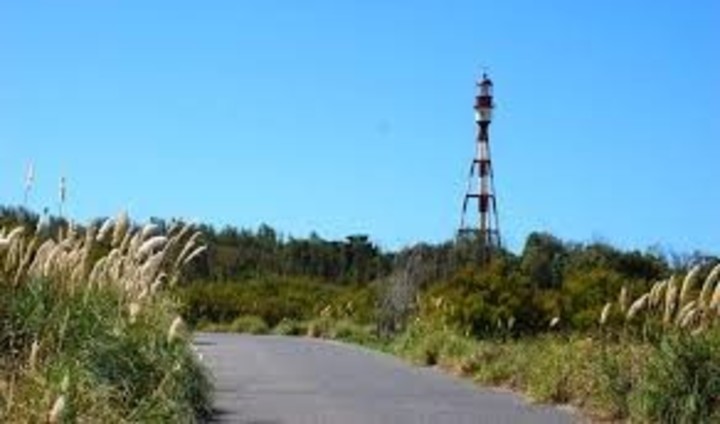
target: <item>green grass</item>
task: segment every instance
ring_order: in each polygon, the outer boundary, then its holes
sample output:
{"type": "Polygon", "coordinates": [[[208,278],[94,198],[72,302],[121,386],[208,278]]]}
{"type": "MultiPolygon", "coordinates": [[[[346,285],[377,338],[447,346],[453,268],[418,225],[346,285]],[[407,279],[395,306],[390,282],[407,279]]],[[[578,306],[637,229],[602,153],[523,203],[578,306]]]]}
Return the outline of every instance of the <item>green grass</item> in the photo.
{"type": "Polygon", "coordinates": [[[7,422],[42,422],[58,396],[65,395],[68,404],[64,415],[67,421],[114,422],[187,422],[210,411],[209,382],[202,367],[183,339],[168,341],[168,329],[171,323],[173,304],[164,298],[145,303],[134,322],[130,322],[120,293],[109,288],[86,292],[67,292],[50,280],[34,280],[10,290],[5,284],[2,296],[0,374],[2,381],[0,396],[0,420],[7,422]],[[37,339],[40,345],[34,363],[30,363],[32,345],[37,339]],[[67,387],[61,387],[64,379],[69,383],[67,387]]]}
{"type": "Polygon", "coordinates": [[[470,378],[482,385],[506,387],[524,393],[537,402],[575,405],[594,419],[613,420],[629,419],[638,422],[709,423],[720,421],[720,333],[716,331],[695,335],[668,332],[657,345],[629,337],[609,338],[601,334],[551,334],[507,340],[499,339],[477,340],[468,338],[442,327],[416,323],[390,344],[390,351],[415,363],[440,367],[456,374],[470,378]]]}

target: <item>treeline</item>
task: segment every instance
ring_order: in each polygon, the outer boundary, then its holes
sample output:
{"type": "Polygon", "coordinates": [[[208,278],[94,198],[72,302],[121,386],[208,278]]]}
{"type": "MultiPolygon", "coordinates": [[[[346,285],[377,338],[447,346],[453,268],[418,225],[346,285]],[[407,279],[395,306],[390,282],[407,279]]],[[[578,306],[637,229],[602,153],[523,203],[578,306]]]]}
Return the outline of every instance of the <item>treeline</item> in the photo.
{"type": "MultiPolygon", "coordinates": [[[[284,236],[265,224],[254,230],[226,226],[220,229],[206,224],[199,224],[208,251],[192,265],[188,273],[190,284],[181,294],[186,301],[188,318],[192,321],[209,320],[230,320],[238,315],[255,314],[275,322],[286,316],[295,319],[308,319],[323,311],[338,317],[377,323],[378,327],[390,331],[401,328],[409,316],[424,314],[470,333],[481,335],[512,327],[515,332],[537,331],[547,327],[549,321],[557,317],[562,327],[585,328],[593,325],[603,305],[625,285],[631,295],[647,289],[648,285],[675,272],[683,272],[689,265],[715,260],[707,255],[678,256],[654,251],[624,251],[604,243],[568,243],[546,233],[530,233],[521,252],[500,251],[489,266],[479,266],[477,259],[479,246],[471,240],[454,240],[439,244],[421,244],[393,252],[382,251],[367,235],[354,235],[341,240],[326,240],[315,234],[303,238],[284,236]]],[[[22,208],[2,207],[0,211],[0,224],[20,221],[54,235],[67,222],[53,217],[41,217],[22,208]]],[[[174,221],[155,218],[150,221],[161,227],[168,226],[174,221]]]]}
{"type": "MultiPolygon", "coordinates": [[[[195,279],[206,281],[238,281],[268,276],[283,277],[308,277],[319,281],[337,284],[366,283],[387,275],[391,271],[394,254],[382,252],[366,235],[351,235],[342,240],[326,240],[314,233],[307,238],[285,237],[266,224],[254,230],[226,226],[220,229],[207,224],[200,224],[196,227],[203,233],[204,242],[208,247],[205,255],[194,267],[191,274],[195,279]]],[[[36,230],[39,226],[44,234],[54,235],[69,224],[67,220],[49,215],[42,216],[25,208],[0,206],[0,224],[12,225],[22,223],[36,230]]],[[[151,223],[157,225],[164,231],[175,221],[156,217],[149,219],[151,223]]],[[[108,217],[99,217],[92,221],[99,226],[108,217]]]]}
{"type": "Polygon", "coordinates": [[[342,240],[326,240],[314,233],[306,238],[284,237],[268,225],[261,225],[256,231],[228,226],[218,230],[209,225],[200,225],[200,229],[204,234],[208,249],[204,267],[197,268],[195,276],[201,279],[213,281],[236,281],[270,276],[285,277],[309,277],[324,282],[339,284],[366,283],[387,275],[392,269],[393,254],[382,252],[376,244],[372,243],[367,235],[351,235],[342,240]]]}

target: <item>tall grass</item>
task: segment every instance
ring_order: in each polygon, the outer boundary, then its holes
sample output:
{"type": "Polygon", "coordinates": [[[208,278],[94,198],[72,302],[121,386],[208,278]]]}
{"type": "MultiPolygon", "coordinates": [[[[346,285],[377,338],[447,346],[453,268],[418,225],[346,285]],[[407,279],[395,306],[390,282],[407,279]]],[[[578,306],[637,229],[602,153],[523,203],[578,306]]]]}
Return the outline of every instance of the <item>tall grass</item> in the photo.
{"type": "Polygon", "coordinates": [[[60,234],[49,236],[22,227],[0,229],[0,422],[191,422],[210,412],[210,382],[190,346],[177,313],[178,305],[164,290],[182,278],[182,268],[201,247],[189,226],[178,224],[164,235],[150,225],[141,228],[132,226],[122,213],[116,220],[85,227],[69,226],[60,234]]]}

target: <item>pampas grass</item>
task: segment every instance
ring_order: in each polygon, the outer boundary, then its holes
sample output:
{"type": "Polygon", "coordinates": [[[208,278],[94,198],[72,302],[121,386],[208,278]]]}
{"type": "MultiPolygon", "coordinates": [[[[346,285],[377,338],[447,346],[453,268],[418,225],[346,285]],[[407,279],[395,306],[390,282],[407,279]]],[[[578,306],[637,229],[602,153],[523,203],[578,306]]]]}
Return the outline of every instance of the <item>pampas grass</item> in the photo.
{"type": "Polygon", "coordinates": [[[560,322],[560,317],[556,316],[557,317],[553,317],[549,323],[549,328],[552,329],[558,326],[560,322]]]}
{"type": "Polygon", "coordinates": [[[700,265],[696,265],[687,273],[684,279],[680,293],[679,303],[678,307],[683,307],[689,299],[690,292],[692,289],[699,273],[701,269],[700,265]]]}
{"type": "Polygon", "coordinates": [[[209,410],[209,385],[195,356],[190,350],[182,319],[176,315],[179,306],[166,290],[168,280],[183,282],[182,268],[199,255],[202,247],[199,234],[192,237],[187,224],[171,234],[161,234],[162,229],[156,225],[146,226],[141,230],[131,222],[124,212],[115,219],[105,220],[99,227],[91,223],[85,227],[68,224],[65,230],[53,235],[28,232],[22,227],[0,228],[0,326],[3,332],[0,342],[0,422],[185,422],[209,410]],[[184,246],[192,238],[192,247],[182,258],[178,246],[184,246]],[[74,386],[70,390],[70,375],[74,386]]]}
{"type": "Polygon", "coordinates": [[[183,267],[184,266],[191,262],[199,256],[204,252],[206,251],[207,247],[204,245],[196,247],[182,262],[183,267]]]}
{"type": "Polygon", "coordinates": [[[675,310],[676,306],[677,290],[677,286],[675,280],[675,276],[672,276],[668,282],[666,292],[664,308],[663,321],[664,324],[667,325],[671,322],[673,314],[675,310]]]}
{"type": "Polygon", "coordinates": [[[182,334],[184,330],[184,321],[179,316],[174,319],[169,328],[167,338],[168,343],[171,343],[181,338],[182,334]]]}
{"type": "Polygon", "coordinates": [[[631,321],[635,316],[646,308],[648,301],[649,297],[649,293],[645,293],[632,303],[632,304],[628,310],[626,317],[626,321],[631,321]]]}
{"type": "Polygon", "coordinates": [[[608,302],[603,308],[600,315],[599,324],[600,326],[604,326],[606,323],[609,317],[610,311],[611,313],[612,303],[608,302]]]}
{"type": "Polygon", "coordinates": [[[155,235],[159,232],[160,228],[158,225],[151,223],[147,223],[142,229],[140,235],[141,233],[141,240],[145,240],[155,235]]]}
{"type": "Polygon", "coordinates": [[[31,348],[28,360],[28,367],[31,371],[35,371],[38,359],[39,348],[39,344],[37,340],[34,340],[31,346],[31,348]]]}
{"type": "Polygon", "coordinates": [[[622,286],[618,298],[618,305],[621,313],[626,313],[628,305],[628,297],[627,288],[626,286],[622,286]]]}
{"type": "Polygon", "coordinates": [[[100,228],[97,234],[96,239],[97,242],[103,242],[108,236],[113,228],[114,222],[115,221],[111,218],[107,218],[100,227],[100,228]]]}
{"type": "Polygon", "coordinates": [[[66,399],[65,395],[60,395],[55,401],[48,415],[48,423],[53,424],[60,423],[63,417],[66,407],[66,399]]]}
{"type": "MultiPolygon", "coordinates": [[[[697,291],[696,284],[702,275],[704,267],[696,265],[684,276],[681,287],[677,285],[678,278],[674,275],[667,280],[654,283],[647,292],[642,294],[635,300],[626,313],[626,323],[635,320],[642,314],[644,318],[641,322],[646,325],[650,325],[654,322],[661,322],[663,328],[667,331],[677,330],[688,331],[692,334],[699,334],[711,326],[716,326],[720,319],[720,264],[715,264],[707,274],[701,287],[697,291]]],[[[606,321],[609,308],[608,303],[600,314],[600,321],[602,326],[606,321]]],[[[623,286],[618,297],[620,301],[627,296],[627,289],[623,286]]]]}

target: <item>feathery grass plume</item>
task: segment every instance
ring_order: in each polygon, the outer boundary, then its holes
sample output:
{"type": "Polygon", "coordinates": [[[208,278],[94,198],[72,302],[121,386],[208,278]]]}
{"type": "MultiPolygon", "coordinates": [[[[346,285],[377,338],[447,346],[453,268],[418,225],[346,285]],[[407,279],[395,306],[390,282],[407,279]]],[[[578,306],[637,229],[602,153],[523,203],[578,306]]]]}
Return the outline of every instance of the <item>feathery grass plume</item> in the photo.
{"type": "Polygon", "coordinates": [[[73,280],[79,283],[81,279],[85,279],[90,273],[92,264],[91,263],[92,259],[91,254],[94,248],[97,230],[95,223],[92,223],[86,228],[85,239],[83,246],[81,264],[79,265],[78,278],[73,280]]]}
{"type": "Polygon", "coordinates": [[[73,269],[70,275],[70,281],[74,284],[70,287],[74,288],[77,285],[83,282],[85,273],[84,270],[82,263],[78,263],[73,269]]]}
{"type": "Polygon", "coordinates": [[[39,343],[36,338],[32,343],[30,352],[28,360],[28,366],[31,371],[35,371],[37,364],[38,357],[39,351],[39,343]]]}
{"type": "Polygon", "coordinates": [[[19,237],[14,240],[11,244],[10,248],[5,258],[5,272],[9,274],[18,269],[22,264],[24,254],[30,242],[23,237],[19,237]]]}
{"type": "Polygon", "coordinates": [[[129,321],[130,323],[134,323],[140,311],[141,307],[139,303],[135,302],[131,302],[128,306],[129,316],[129,321]]]}
{"type": "Polygon", "coordinates": [[[696,301],[690,301],[679,310],[676,316],[676,320],[675,321],[676,325],[679,325],[682,321],[687,313],[692,310],[696,308],[695,307],[697,303],[696,301]]]}
{"type": "Polygon", "coordinates": [[[154,236],[148,239],[141,245],[136,254],[136,258],[142,259],[152,254],[156,251],[164,246],[167,242],[167,237],[159,235],[158,236],[154,236]]]}
{"type": "Polygon", "coordinates": [[[129,230],[130,224],[128,216],[126,211],[121,211],[116,218],[114,228],[112,242],[112,247],[119,247],[122,242],[126,236],[127,231],[129,230]]]}
{"type": "Polygon", "coordinates": [[[133,256],[135,256],[136,253],[140,247],[143,241],[142,232],[143,231],[136,231],[130,240],[128,248],[127,253],[133,256]]]}
{"type": "Polygon", "coordinates": [[[664,280],[654,284],[651,290],[650,299],[649,301],[651,306],[654,307],[661,305],[663,298],[664,290],[667,288],[668,280],[664,280]]]}
{"type": "Polygon", "coordinates": [[[175,226],[181,228],[173,234],[167,233],[168,241],[164,248],[168,253],[168,255],[172,255],[174,256],[178,254],[177,247],[183,240],[188,233],[192,230],[192,224],[183,224],[182,222],[178,222],[175,226]]]}
{"type": "Polygon", "coordinates": [[[42,277],[48,277],[52,273],[55,267],[57,258],[62,252],[64,248],[62,244],[60,243],[55,245],[55,246],[48,255],[45,261],[42,265],[42,277]]]}
{"type": "Polygon", "coordinates": [[[552,329],[556,327],[557,327],[560,322],[560,318],[559,316],[555,316],[554,319],[553,317],[549,323],[549,328],[552,329]]]}
{"type": "Polygon", "coordinates": [[[66,400],[65,395],[60,395],[55,401],[48,415],[48,424],[55,424],[60,423],[63,417],[65,411],[66,405],[66,400]]]}
{"type": "Polygon", "coordinates": [[[668,282],[666,291],[664,312],[663,317],[663,322],[666,326],[671,322],[676,306],[677,293],[678,289],[676,283],[675,277],[673,274],[668,282]]]}
{"type": "Polygon", "coordinates": [[[150,293],[153,294],[157,293],[162,287],[162,286],[166,284],[168,278],[166,273],[162,272],[155,278],[155,279],[151,285],[150,288],[150,293]]]}
{"type": "Polygon", "coordinates": [[[155,235],[159,232],[160,228],[157,224],[149,223],[142,228],[141,233],[141,239],[142,241],[146,240],[150,237],[155,235]]]}
{"type": "Polygon", "coordinates": [[[175,234],[178,230],[182,228],[182,221],[179,220],[175,218],[171,218],[169,224],[168,224],[166,229],[165,234],[170,238],[175,235],[175,234]]]}
{"type": "Polygon", "coordinates": [[[140,275],[141,282],[146,285],[154,281],[159,271],[164,259],[165,254],[164,251],[160,251],[149,258],[142,266],[139,271],[140,275]]]}
{"type": "Polygon", "coordinates": [[[7,240],[10,242],[14,241],[16,239],[22,235],[25,231],[25,227],[23,226],[18,226],[11,230],[5,238],[7,240]]]}
{"type": "Polygon", "coordinates": [[[100,228],[97,234],[96,239],[97,242],[101,242],[106,239],[112,229],[114,224],[114,220],[111,218],[107,218],[103,223],[100,228]]]}
{"type": "Polygon", "coordinates": [[[625,313],[627,311],[628,303],[628,296],[627,287],[623,285],[620,292],[618,300],[618,305],[621,312],[621,313],[625,313]]]}
{"type": "Polygon", "coordinates": [[[51,238],[42,243],[35,253],[34,257],[30,265],[28,272],[31,276],[38,277],[42,276],[43,267],[48,257],[52,251],[55,247],[56,243],[51,238]]]}
{"type": "Polygon", "coordinates": [[[125,267],[126,257],[122,255],[119,249],[114,249],[110,253],[108,257],[109,264],[108,267],[108,273],[110,277],[114,281],[118,281],[121,277],[125,267]]]}
{"type": "Polygon", "coordinates": [[[200,245],[202,246],[199,246],[189,255],[183,260],[182,265],[185,266],[192,261],[201,254],[208,248],[204,245],[200,245]]]}
{"type": "Polygon", "coordinates": [[[18,252],[22,247],[24,240],[20,240],[16,241],[10,241],[10,245],[5,256],[4,261],[4,269],[5,273],[9,273],[15,268],[15,264],[18,260],[18,252]]]}
{"type": "Polygon", "coordinates": [[[137,297],[138,302],[139,301],[143,301],[149,294],[149,290],[147,286],[143,286],[140,292],[137,297]]]}
{"type": "Polygon", "coordinates": [[[687,328],[692,324],[695,319],[697,315],[697,311],[699,311],[695,308],[690,308],[686,313],[682,315],[682,320],[680,320],[678,324],[680,328],[684,328],[683,329],[687,328]]]}
{"type": "Polygon", "coordinates": [[[107,256],[101,258],[96,262],[91,271],[88,277],[89,284],[97,284],[101,282],[105,277],[107,269],[106,264],[107,266],[108,258],[107,256]]]}
{"type": "Polygon", "coordinates": [[[626,321],[630,321],[647,306],[649,296],[648,292],[642,295],[632,303],[626,315],[626,321]]]}
{"type": "Polygon", "coordinates": [[[202,233],[199,231],[197,231],[188,239],[180,253],[177,257],[174,266],[175,269],[179,269],[187,255],[189,255],[192,250],[195,246],[198,239],[201,237],[202,233]]]}
{"type": "Polygon", "coordinates": [[[189,223],[180,223],[181,227],[180,231],[175,235],[171,236],[174,238],[179,241],[183,239],[188,234],[193,230],[194,226],[193,224],[189,223]]]}
{"type": "Polygon", "coordinates": [[[129,249],[132,241],[133,241],[134,237],[134,229],[131,228],[126,231],[124,236],[118,248],[122,254],[126,253],[129,249]]]}
{"type": "Polygon", "coordinates": [[[177,316],[173,321],[170,327],[168,332],[167,339],[168,343],[172,343],[172,342],[181,338],[184,330],[184,323],[181,317],[177,316]]]}
{"type": "Polygon", "coordinates": [[[720,283],[717,283],[715,287],[713,292],[709,306],[709,309],[714,310],[718,309],[720,306],[720,283]]]}
{"type": "Polygon", "coordinates": [[[703,306],[708,306],[708,304],[712,302],[712,297],[714,297],[713,288],[720,275],[720,263],[715,265],[707,276],[703,285],[699,298],[703,306]]]}
{"type": "Polygon", "coordinates": [[[683,282],[682,287],[680,293],[679,303],[679,307],[684,306],[688,300],[689,294],[693,287],[695,281],[701,269],[701,265],[695,265],[687,274],[683,282]]]}
{"type": "Polygon", "coordinates": [[[606,323],[610,313],[612,305],[612,302],[608,302],[603,308],[601,312],[599,323],[600,326],[604,326],[606,323]]]}
{"type": "Polygon", "coordinates": [[[14,280],[14,285],[18,286],[22,280],[26,277],[29,266],[33,256],[35,252],[38,241],[37,237],[33,237],[27,245],[22,253],[20,257],[21,259],[16,269],[14,280]]]}

